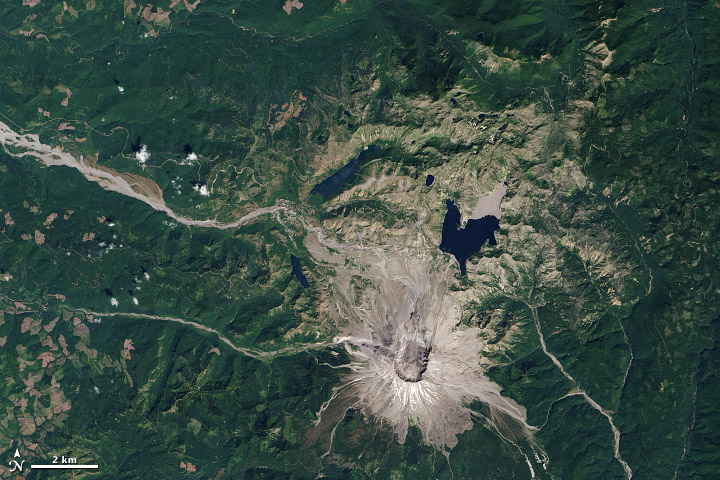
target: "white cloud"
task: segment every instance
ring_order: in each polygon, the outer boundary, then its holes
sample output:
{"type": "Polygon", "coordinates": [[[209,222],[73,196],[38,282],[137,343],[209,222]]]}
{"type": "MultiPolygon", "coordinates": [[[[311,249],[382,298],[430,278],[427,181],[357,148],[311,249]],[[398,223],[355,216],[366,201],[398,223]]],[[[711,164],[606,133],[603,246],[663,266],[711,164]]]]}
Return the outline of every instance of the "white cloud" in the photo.
{"type": "Polygon", "coordinates": [[[119,304],[118,300],[114,297],[110,299],[110,301],[112,306],[117,307],[119,304]]]}
{"type": "Polygon", "coordinates": [[[120,86],[117,87],[120,93],[122,94],[124,91],[124,87],[120,86]]]}
{"type": "Polygon", "coordinates": [[[206,185],[201,185],[197,184],[193,186],[194,190],[199,192],[201,196],[209,196],[209,192],[206,185]]]}
{"type": "Polygon", "coordinates": [[[134,304],[134,305],[138,305],[139,303],[138,299],[135,297],[133,297],[132,300],[134,304]]]}
{"type": "Polygon", "coordinates": [[[100,392],[99,388],[96,386],[94,386],[94,390],[96,394],[99,394],[100,392]]]}
{"type": "Polygon", "coordinates": [[[150,277],[149,273],[145,272],[144,271],[144,276],[147,281],[148,279],[149,281],[150,277]]]}
{"type": "Polygon", "coordinates": [[[151,155],[148,151],[146,145],[141,145],[141,150],[135,153],[135,157],[140,164],[145,164],[151,155]]]}
{"type": "Polygon", "coordinates": [[[190,165],[198,161],[198,157],[196,153],[192,152],[191,152],[179,163],[182,165],[190,165]]]}

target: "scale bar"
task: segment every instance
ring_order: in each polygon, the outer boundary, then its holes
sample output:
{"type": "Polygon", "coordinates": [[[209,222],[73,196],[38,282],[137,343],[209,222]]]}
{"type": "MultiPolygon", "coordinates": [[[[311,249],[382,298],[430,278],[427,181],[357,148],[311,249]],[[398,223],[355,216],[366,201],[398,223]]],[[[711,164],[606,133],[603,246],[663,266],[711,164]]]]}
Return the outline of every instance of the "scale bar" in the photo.
{"type": "Polygon", "coordinates": [[[32,469],[97,469],[99,465],[95,464],[38,464],[34,464],[29,467],[32,469]]]}

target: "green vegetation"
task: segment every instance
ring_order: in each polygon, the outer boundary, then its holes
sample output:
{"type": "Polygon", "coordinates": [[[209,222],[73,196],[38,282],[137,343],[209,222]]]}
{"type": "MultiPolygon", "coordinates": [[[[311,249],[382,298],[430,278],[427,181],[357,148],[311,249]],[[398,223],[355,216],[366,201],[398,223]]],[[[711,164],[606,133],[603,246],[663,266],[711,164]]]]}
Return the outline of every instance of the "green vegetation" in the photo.
{"type": "MultiPolygon", "coordinates": [[[[463,1],[308,0],[287,14],[281,1],[132,1],[68,0],[64,2],[18,0],[0,5],[0,122],[143,186],[183,217],[231,222],[259,208],[289,203],[313,227],[334,221],[345,228],[357,219],[376,223],[390,243],[423,218],[422,235],[439,237],[445,197],[471,207],[470,182],[511,181],[498,245],[471,260],[468,277],[457,277],[449,291],[466,295],[462,328],[481,327],[486,344],[487,375],[525,410],[548,470],[532,462],[541,478],[624,478],[608,420],[578,392],[586,393],[610,414],[620,434],[619,452],[637,479],[713,477],[719,469],[718,344],[720,340],[717,93],[720,66],[716,21],[719,10],[713,2],[463,1]],[[309,195],[310,189],[371,143],[381,146],[325,203],[309,195]],[[357,189],[369,178],[385,175],[420,187],[431,170],[437,177],[434,187],[363,196],[357,189]],[[143,165],[135,159],[134,144],[144,144],[151,155],[143,165]],[[540,332],[547,348],[574,380],[563,374],[542,347],[540,332]],[[500,277],[485,261],[506,269],[505,290],[500,277]]],[[[0,452],[9,458],[17,445],[34,461],[67,454],[100,466],[101,478],[399,478],[530,478],[523,450],[497,435],[479,416],[447,456],[425,444],[416,426],[401,446],[389,429],[359,410],[347,410],[329,438],[307,445],[318,412],[341,382],[347,352],[333,341],[331,269],[311,257],[306,226],[287,211],[262,214],[233,229],[189,227],[139,201],[107,190],[68,167],[46,167],[13,145],[0,152],[0,391],[0,452]],[[300,257],[311,286],[305,290],[290,274],[290,252],[300,257]]]]}

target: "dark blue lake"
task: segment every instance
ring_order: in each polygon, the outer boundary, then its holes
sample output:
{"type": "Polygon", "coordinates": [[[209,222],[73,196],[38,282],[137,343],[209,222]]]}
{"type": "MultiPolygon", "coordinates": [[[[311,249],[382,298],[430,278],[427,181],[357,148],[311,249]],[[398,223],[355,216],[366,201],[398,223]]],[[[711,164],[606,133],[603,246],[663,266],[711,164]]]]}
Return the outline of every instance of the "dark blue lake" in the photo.
{"type": "Polygon", "coordinates": [[[362,164],[368,154],[380,150],[380,147],[373,145],[369,145],[369,146],[359,153],[359,154],[356,158],[351,160],[334,174],[314,186],[310,193],[321,195],[325,201],[342,183],[353,175],[362,164]]]}
{"type": "Polygon", "coordinates": [[[309,288],[309,283],[306,277],[302,271],[302,269],[299,258],[291,254],[290,257],[292,269],[291,274],[296,277],[304,288],[309,288]]]}
{"type": "Polygon", "coordinates": [[[495,216],[489,215],[479,219],[469,219],[463,229],[461,225],[461,215],[459,210],[452,200],[448,199],[446,203],[447,212],[443,223],[441,243],[439,247],[441,251],[452,254],[459,261],[461,275],[466,275],[466,260],[479,251],[486,241],[491,245],[497,244],[494,232],[499,229],[499,220],[495,216]]]}
{"type": "Polygon", "coordinates": [[[426,178],[426,186],[430,186],[434,183],[435,179],[436,178],[432,175],[428,174],[426,178]]]}

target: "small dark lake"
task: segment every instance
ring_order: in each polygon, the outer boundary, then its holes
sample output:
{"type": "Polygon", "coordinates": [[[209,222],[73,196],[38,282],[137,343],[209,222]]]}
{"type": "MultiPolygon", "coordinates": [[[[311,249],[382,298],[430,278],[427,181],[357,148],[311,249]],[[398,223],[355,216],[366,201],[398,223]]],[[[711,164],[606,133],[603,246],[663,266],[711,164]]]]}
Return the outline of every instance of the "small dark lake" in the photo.
{"type": "Polygon", "coordinates": [[[351,160],[334,174],[314,186],[310,193],[321,195],[325,201],[342,183],[353,175],[362,164],[368,154],[380,150],[380,147],[373,145],[369,145],[369,146],[359,153],[359,154],[356,158],[351,160]]]}
{"type": "Polygon", "coordinates": [[[304,288],[309,288],[309,283],[306,277],[302,271],[302,269],[299,258],[291,254],[290,257],[292,269],[291,274],[296,277],[304,288]]]}
{"type": "Polygon", "coordinates": [[[461,275],[466,275],[466,260],[479,251],[486,241],[491,245],[497,244],[494,232],[499,229],[499,219],[492,215],[485,216],[479,219],[469,219],[463,229],[461,225],[461,215],[459,210],[452,200],[448,199],[446,203],[447,212],[443,223],[441,243],[439,247],[441,251],[452,254],[459,261],[461,275]]]}
{"type": "Polygon", "coordinates": [[[430,187],[434,182],[435,181],[435,177],[432,175],[428,174],[425,181],[426,185],[426,186],[430,187]]]}

